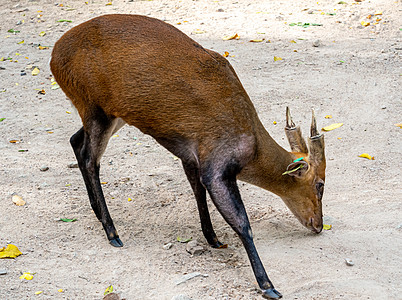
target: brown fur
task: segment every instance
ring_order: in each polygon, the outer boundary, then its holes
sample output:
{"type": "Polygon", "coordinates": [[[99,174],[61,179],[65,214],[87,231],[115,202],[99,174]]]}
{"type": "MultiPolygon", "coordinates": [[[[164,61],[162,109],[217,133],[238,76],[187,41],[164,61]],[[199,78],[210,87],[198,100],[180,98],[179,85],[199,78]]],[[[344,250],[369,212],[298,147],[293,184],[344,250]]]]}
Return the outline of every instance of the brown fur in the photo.
{"type": "MultiPolygon", "coordinates": [[[[243,206],[235,184],[236,177],[271,191],[280,196],[300,221],[307,227],[318,232],[322,229],[321,198],[317,196],[316,183],[325,179],[325,161],[323,140],[321,146],[314,146],[315,158],[305,153],[290,153],[279,146],[270,136],[261,123],[253,105],[229,62],[216,52],[206,49],[172,26],[156,19],[134,15],[106,15],[86,22],[68,31],[55,45],[52,56],[51,69],[56,80],[77,109],[83,122],[83,128],[71,140],[87,185],[89,195],[95,212],[103,224],[110,240],[118,238],[107,210],[98,209],[98,200],[104,203],[103,194],[98,191],[97,166],[90,163],[95,159],[98,166],[101,153],[92,157],[90,152],[102,152],[111,133],[119,129],[114,120],[118,118],[150,135],[181,159],[199,204],[204,233],[211,244],[219,245],[211,226],[204,198],[206,188],[223,216],[239,234],[252,261],[256,261],[253,267],[261,288],[273,289],[261,265],[245,228],[249,228],[247,217],[243,211],[240,219],[234,208],[243,206]],[[297,157],[304,156],[304,168],[288,175],[282,175],[297,157]],[[95,142],[97,135],[104,136],[95,142]]],[[[293,150],[308,151],[299,130],[292,130],[288,137],[293,150]]]]}

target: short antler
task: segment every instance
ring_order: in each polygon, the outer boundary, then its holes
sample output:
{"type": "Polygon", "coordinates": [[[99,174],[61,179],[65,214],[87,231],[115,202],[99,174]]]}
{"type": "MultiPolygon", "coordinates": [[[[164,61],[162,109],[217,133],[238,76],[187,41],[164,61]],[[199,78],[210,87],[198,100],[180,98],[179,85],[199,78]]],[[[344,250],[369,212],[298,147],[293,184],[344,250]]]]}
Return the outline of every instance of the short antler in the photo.
{"type": "Polygon", "coordinates": [[[303,139],[301,131],[299,126],[296,127],[291,117],[289,107],[287,107],[286,110],[286,123],[285,132],[289,142],[291,149],[292,152],[295,152],[308,153],[308,150],[304,139],[303,139]]]}
{"type": "Polygon", "coordinates": [[[312,121],[310,130],[311,136],[309,139],[309,162],[314,164],[318,166],[322,164],[323,162],[325,165],[325,147],[324,138],[323,134],[320,134],[317,128],[316,120],[314,110],[312,110],[312,121]]]}

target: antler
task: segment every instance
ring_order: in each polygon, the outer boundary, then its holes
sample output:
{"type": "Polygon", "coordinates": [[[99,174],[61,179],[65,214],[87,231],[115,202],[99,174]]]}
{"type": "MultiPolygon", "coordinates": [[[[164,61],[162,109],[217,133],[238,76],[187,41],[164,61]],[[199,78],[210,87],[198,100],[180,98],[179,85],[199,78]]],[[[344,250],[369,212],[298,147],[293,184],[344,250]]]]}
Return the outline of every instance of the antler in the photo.
{"type": "Polygon", "coordinates": [[[289,142],[291,149],[292,152],[295,152],[308,153],[308,149],[304,140],[299,126],[296,127],[291,117],[289,107],[287,107],[286,110],[286,123],[285,132],[289,142]]]}
{"type": "Polygon", "coordinates": [[[309,162],[314,164],[317,165],[324,163],[324,169],[325,167],[325,149],[324,136],[318,132],[314,110],[312,110],[312,121],[310,130],[311,136],[308,141],[309,147],[309,162]]]}

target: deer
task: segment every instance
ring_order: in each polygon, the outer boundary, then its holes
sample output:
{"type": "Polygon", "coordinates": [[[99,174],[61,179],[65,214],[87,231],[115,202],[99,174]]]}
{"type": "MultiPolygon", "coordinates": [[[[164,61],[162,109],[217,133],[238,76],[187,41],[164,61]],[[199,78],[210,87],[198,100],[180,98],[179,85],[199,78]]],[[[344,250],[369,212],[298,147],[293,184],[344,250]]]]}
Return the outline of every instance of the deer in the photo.
{"type": "Polygon", "coordinates": [[[143,133],[152,137],[161,145],[180,159],[186,176],[194,193],[198,208],[202,232],[207,242],[214,248],[226,247],[217,237],[212,224],[207,204],[207,193],[218,211],[239,237],[245,249],[263,297],[277,300],[283,296],[273,285],[266,272],[255,246],[250,223],[237,184],[238,180],[258,186],[279,196],[302,225],[313,232],[320,233],[323,227],[322,214],[322,200],[324,188],[326,163],[324,149],[324,136],[317,131],[316,119],[313,112],[308,147],[302,135],[300,126],[296,126],[287,107],[285,132],[291,148],[291,153],[281,147],[269,134],[260,120],[254,106],[229,61],[217,52],[206,49],[175,27],[158,19],[139,15],[111,14],[94,18],[68,30],[54,45],[50,65],[51,71],[58,84],[77,110],[83,125],[70,139],[85,184],[92,209],[103,227],[110,244],[115,247],[123,246],[107,207],[99,178],[100,161],[111,136],[126,124],[136,127],[143,133]]]}

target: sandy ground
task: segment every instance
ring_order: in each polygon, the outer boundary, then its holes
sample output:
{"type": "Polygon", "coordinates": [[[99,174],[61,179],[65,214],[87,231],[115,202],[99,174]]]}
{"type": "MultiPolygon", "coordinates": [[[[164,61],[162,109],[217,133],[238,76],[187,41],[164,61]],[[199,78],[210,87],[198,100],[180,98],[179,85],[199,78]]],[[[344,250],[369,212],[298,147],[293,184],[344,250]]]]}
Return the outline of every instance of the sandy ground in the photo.
{"type": "Polygon", "coordinates": [[[276,141],[288,149],[283,130],[286,106],[290,106],[295,120],[308,133],[311,107],[315,109],[319,127],[342,121],[343,126],[326,134],[327,176],[323,205],[326,223],[334,227],[317,236],[302,227],[277,196],[255,187],[239,183],[255,236],[255,242],[271,280],[286,299],[401,299],[402,242],[401,183],[402,130],[393,124],[402,122],[401,82],[402,24],[402,6],[400,1],[386,0],[339,3],[335,1],[205,1],[115,1],[109,6],[107,0],[86,1],[1,1],[0,3],[0,77],[0,131],[0,248],[12,243],[24,253],[18,259],[0,259],[0,269],[8,272],[0,277],[0,299],[101,299],[109,284],[125,299],[170,299],[181,294],[194,299],[260,299],[253,274],[240,241],[212,206],[211,213],[219,239],[229,244],[228,249],[217,250],[209,248],[201,233],[196,203],[179,161],[152,139],[127,125],[112,139],[102,161],[101,178],[109,208],[124,245],[120,250],[110,246],[102,228],[91,209],[79,170],[67,167],[75,160],[68,138],[82,126],[79,118],[60,89],[52,89],[51,74],[48,66],[52,45],[67,30],[90,18],[108,13],[132,13],[157,17],[175,26],[206,47],[222,53],[229,52],[229,59],[253,101],[265,126],[276,141]],[[207,249],[202,255],[193,257],[185,251],[186,245],[176,241],[177,236],[196,239],[207,249]],[[192,271],[207,275],[176,285],[175,280],[192,271]],[[10,198],[17,193],[27,202],[24,206],[15,206],[10,198]],[[23,272],[36,273],[31,281],[18,279],[23,272]],[[238,33],[240,40],[223,41],[222,37],[238,33]],[[298,22],[323,25],[305,27],[288,25],[298,22]],[[55,221],[62,217],[78,219],[72,223],[55,221]],[[358,158],[364,152],[374,156],[375,160],[358,158]],[[354,261],[354,266],[346,266],[345,258],[354,261]],[[172,248],[166,251],[162,245],[172,242],[172,248]],[[36,66],[41,72],[35,76],[31,73],[36,66]],[[265,39],[253,44],[250,39],[265,39]],[[38,45],[51,48],[39,50],[38,45]],[[284,58],[274,62],[274,56],[284,58]],[[55,22],[62,19],[73,22],[55,22]],[[363,27],[362,21],[371,23],[363,27]]]}

